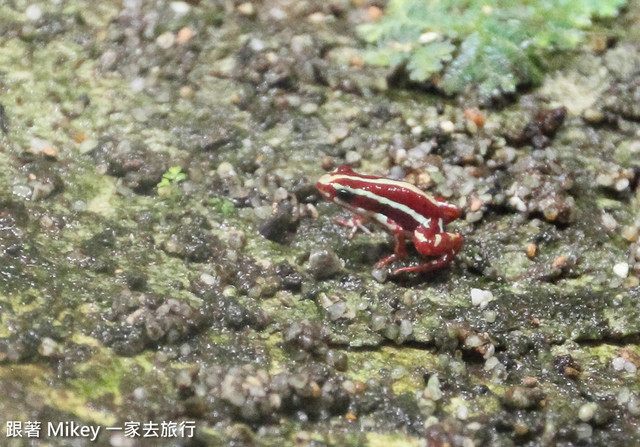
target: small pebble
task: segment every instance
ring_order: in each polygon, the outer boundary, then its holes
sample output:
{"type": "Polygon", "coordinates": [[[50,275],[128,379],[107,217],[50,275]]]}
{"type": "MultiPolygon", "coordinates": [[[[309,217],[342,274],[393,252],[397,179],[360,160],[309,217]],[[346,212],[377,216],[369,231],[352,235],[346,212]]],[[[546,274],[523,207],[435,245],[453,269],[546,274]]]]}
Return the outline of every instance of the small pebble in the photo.
{"type": "Polygon", "coordinates": [[[621,278],[625,278],[628,276],[629,270],[629,264],[625,262],[621,262],[616,264],[613,266],[613,272],[618,276],[621,278]]]}
{"type": "Polygon", "coordinates": [[[308,115],[310,115],[314,113],[318,110],[318,105],[314,103],[305,103],[300,106],[300,110],[303,114],[308,115]]]}
{"type": "Polygon", "coordinates": [[[583,421],[583,422],[587,422],[591,420],[597,408],[597,404],[590,402],[592,403],[587,403],[581,406],[579,410],[578,415],[579,419],[583,421]]]}
{"type": "Polygon", "coordinates": [[[228,162],[221,162],[216,171],[219,176],[223,178],[231,178],[236,176],[237,175],[234,169],[233,165],[232,165],[228,162]]]}
{"type": "Polygon", "coordinates": [[[408,320],[402,320],[400,323],[400,335],[404,337],[410,336],[413,330],[412,323],[408,320]]]}
{"type": "Polygon", "coordinates": [[[630,242],[634,242],[638,240],[638,227],[636,226],[625,226],[622,230],[621,234],[626,240],[630,242]]]}
{"type": "Polygon", "coordinates": [[[537,245],[533,243],[528,243],[530,244],[527,244],[526,252],[527,256],[529,259],[533,259],[535,257],[537,249],[537,245]]]}
{"type": "Polygon", "coordinates": [[[317,249],[310,254],[309,261],[309,269],[314,277],[317,279],[323,279],[331,276],[343,269],[344,263],[333,251],[325,249],[317,249]]]}
{"type": "Polygon", "coordinates": [[[620,357],[616,357],[612,362],[612,366],[614,370],[618,371],[622,371],[625,367],[625,363],[627,362],[624,358],[620,357]]]}
{"type": "Polygon", "coordinates": [[[166,32],[161,34],[156,38],[156,42],[158,46],[164,49],[168,49],[168,48],[172,47],[175,42],[175,35],[170,32],[166,32]]]}
{"type": "Polygon", "coordinates": [[[525,203],[522,199],[517,196],[514,196],[509,199],[509,204],[513,207],[518,211],[521,212],[525,212],[527,211],[527,207],[525,203]]]}
{"type": "Polygon", "coordinates": [[[42,12],[39,6],[35,5],[31,5],[25,9],[25,14],[28,20],[33,21],[38,21],[42,16],[42,12]]]}
{"type": "Polygon", "coordinates": [[[455,128],[455,126],[453,122],[448,120],[440,123],[440,128],[442,132],[446,134],[450,134],[454,132],[455,128]]]}
{"type": "Polygon", "coordinates": [[[176,14],[181,16],[187,14],[190,10],[190,6],[187,2],[181,1],[175,1],[170,3],[171,8],[176,14]]]}
{"type": "Polygon", "coordinates": [[[359,164],[361,161],[361,155],[356,151],[348,151],[345,155],[345,160],[346,164],[353,166],[359,164]]]}
{"type": "Polygon", "coordinates": [[[216,284],[217,281],[215,277],[207,273],[202,273],[200,276],[200,280],[206,285],[210,286],[216,284]]]}
{"type": "Polygon", "coordinates": [[[629,388],[625,387],[619,391],[617,398],[617,403],[620,405],[626,404],[630,400],[631,394],[629,388]]]}
{"type": "Polygon", "coordinates": [[[482,199],[475,197],[471,202],[469,206],[469,209],[473,212],[477,211],[481,209],[483,205],[483,203],[482,199]]]}
{"type": "Polygon", "coordinates": [[[191,40],[195,35],[194,31],[193,31],[188,27],[182,27],[184,28],[180,29],[177,35],[176,42],[179,44],[183,44],[191,40]]]}
{"type": "Polygon", "coordinates": [[[459,406],[456,412],[456,417],[461,420],[466,420],[468,417],[468,407],[464,406],[459,406]]]}
{"type": "Polygon", "coordinates": [[[604,117],[604,113],[600,110],[592,108],[589,108],[585,110],[583,114],[583,118],[588,122],[593,123],[597,123],[601,121],[604,117]]]}
{"type": "Polygon", "coordinates": [[[566,256],[557,256],[552,263],[552,268],[561,268],[564,266],[568,259],[566,256]]]}
{"type": "Polygon", "coordinates": [[[497,316],[497,312],[489,310],[483,313],[485,320],[489,323],[494,323],[496,320],[497,316]]]}
{"type": "Polygon", "coordinates": [[[600,186],[609,187],[613,185],[614,181],[614,177],[608,174],[602,173],[596,177],[596,181],[600,186]]]}
{"type": "Polygon", "coordinates": [[[635,364],[633,362],[629,361],[627,361],[625,365],[625,371],[629,373],[634,374],[637,372],[637,368],[635,364]]]}
{"type": "Polygon", "coordinates": [[[145,85],[145,79],[141,77],[136,77],[131,81],[129,85],[132,91],[136,93],[140,92],[144,89],[145,85]]]}
{"type": "Polygon", "coordinates": [[[617,221],[615,219],[612,215],[608,213],[604,213],[602,216],[601,220],[603,225],[608,229],[612,231],[616,229],[617,225],[617,221]]]}
{"type": "Polygon", "coordinates": [[[241,4],[237,7],[238,12],[243,15],[247,16],[251,16],[255,14],[255,10],[254,5],[250,2],[246,2],[241,4]]]}
{"type": "Polygon", "coordinates": [[[622,179],[617,180],[615,184],[615,189],[620,192],[626,190],[629,186],[630,184],[629,179],[625,178],[620,178],[622,179]]]}
{"type": "Polygon", "coordinates": [[[580,439],[588,439],[592,438],[593,430],[590,424],[582,423],[577,426],[576,431],[576,436],[580,439]]]}
{"type": "Polygon", "coordinates": [[[498,359],[494,356],[495,357],[491,357],[485,361],[484,368],[485,371],[489,371],[493,369],[500,363],[498,359]]]}
{"type": "Polygon", "coordinates": [[[191,99],[194,97],[195,93],[192,87],[188,86],[182,86],[179,91],[179,94],[181,98],[186,99],[191,99]]]}
{"type": "Polygon", "coordinates": [[[480,211],[474,211],[466,214],[465,220],[470,223],[473,223],[479,221],[482,217],[484,212],[480,211]]]}
{"type": "Polygon", "coordinates": [[[474,288],[472,288],[470,293],[471,297],[472,304],[475,306],[480,306],[481,309],[486,307],[490,301],[494,298],[491,291],[474,288]]]}
{"type": "Polygon", "coordinates": [[[287,14],[281,9],[277,7],[275,7],[271,9],[270,8],[269,13],[270,17],[278,21],[282,20],[287,17],[287,14]]]}
{"type": "Polygon", "coordinates": [[[313,24],[319,24],[325,21],[326,19],[326,15],[321,12],[317,12],[310,14],[308,17],[308,21],[313,24]]]}

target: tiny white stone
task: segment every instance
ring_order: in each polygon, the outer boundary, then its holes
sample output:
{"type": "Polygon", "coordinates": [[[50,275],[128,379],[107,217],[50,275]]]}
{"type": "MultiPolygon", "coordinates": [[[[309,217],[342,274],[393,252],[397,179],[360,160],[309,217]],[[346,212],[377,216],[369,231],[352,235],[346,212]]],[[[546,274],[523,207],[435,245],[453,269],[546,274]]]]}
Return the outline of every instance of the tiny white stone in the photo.
{"type": "Polygon", "coordinates": [[[489,371],[496,367],[500,362],[495,356],[488,359],[487,359],[485,363],[484,368],[485,371],[489,371]]]}
{"type": "Polygon", "coordinates": [[[623,388],[622,388],[618,394],[617,399],[618,405],[622,405],[628,402],[631,396],[631,392],[630,392],[629,388],[625,387],[623,388]]]}
{"type": "Polygon", "coordinates": [[[402,320],[400,324],[400,335],[404,336],[404,337],[408,336],[412,333],[413,329],[412,324],[409,320],[402,320]]]}
{"type": "Polygon", "coordinates": [[[612,366],[616,371],[620,371],[623,369],[624,369],[626,361],[624,358],[620,357],[616,357],[612,362],[612,366]]]}
{"type": "Polygon", "coordinates": [[[621,262],[616,264],[613,266],[613,272],[618,276],[621,278],[625,278],[628,276],[629,268],[629,264],[625,262],[621,262]]]}
{"type": "Polygon", "coordinates": [[[164,49],[167,49],[171,47],[175,42],[175,35],[170,32],[166,32],[161,34],[156,38],[156,44],[160,47],[164,49]]]}
{"type": "Polygon", "coordinates": [[[468,408],[465,406],[461,406],[457,408],[456,414],[457,418],[461,420],[466,420],[468,416],[468,408]]]}
{"type": "Polygon", "coordinates": [[[465,344],[467,347],[474,348],[481,346],[483,343],[482,339],[479,336],[475,335],[471,335],[465,339],[465,344]]]}
{"type": "Polygon", "coordinates": [[[630,184],[629,179],[625,178],[622,178],[618,180],[615,185],[615,189],[618,191],[623,191],[628,188],[630,184]]]}
{"type": "Polygon", "coordinates": [[[485,311],[483,315],[484,315],[485,319],[488,323],[493,323],[495,322],[497,317],[497,313],[494,311],[485,311]]]}
{"type": "Polygon", "coordinates": [[[189,12],[190,8],[191,8],[189,4],[183,1],[175,1],[170,3],[170,6],[173,11],[178,15],[183,15],[189,12]]]}
{"type": "Polygon", "coordinates": [[[451,121],[447,120],[440,123],[440,128],[444,133],[449,134],[453,133],[455,129],[455,124],[451,121]]]}
{"type": "Polygon", "coordinates": [[[303,114],[308,115],[310,115],[314,113],[318,110],[318,105],[314,103],[305,103],[301,105],[300,110],[303,114]]]}
{"type": "Polygon", "coordinates": [[[591,425],[584,423],[580,423],[576,429],[576,434],[579,439],[588,439],[592,437],[593,431],[591,425]]]}
{"type": "Polygon", "coordinates": [[[509,199],[509,204],[514,207],[517,211],[521,212],[525,212],[527,211],[527,207],[525,203],[521,198],[517,196],[514,196],[509,199]]]}
{"type": "Polygon", "coordinates": [[[27,19],[31,21],[35,21],[39,20],[42,16],[42,12],[39,6],[35,5],[30,5],[30,6],[26,8],[25,12],[27,19]]]}
{"type": "Polygon", "coordinates": [[[356,151],[348,151],[345,155],[345,163],[351,165],[356,164],[360,162],[362,158],[360,154],[356,151]]]}
{"type": "Polygon", "coordinates": [[[220,177],[225,178],[231,178],[236,176],[237,175],[234,168],[233,167],[229,162],[221,162],[216,171],[220,177]]]}
{"type": "Polygon", "coordinates": [[[606,228],[610,230],[614,230],[617,226],[617,222],[614,217],[610,214],[608,213],[604,213],[601,218],[602,222],[602,223],[606,228]]]}
{"type": "Polygon", "coordinates": [[[637,368],[635,364],[629,361],[626,361],[625,366],[625,371],[627,371],[629,373],[634,374],[637,372],[637,368]]]}
{"type": "Polygon", "coordinates": [[[131,90],[135,92],[139,92],[143,90],[145,85],[145,79],[141,77],[137,77],[131,81],[129,85],[130,85],[131,90]]]}
{"type": "Polygon", "coordinates": [[[200,277],[200,280],[206,285],[212,285],[216,283],[216,277],[207,273],[202,273],[200,277]]]}
{"type": "Polygon", "coordinates": [[[592,419],[595,412],[598,406],[594,403],[587,403],[585,404],[584,404],[580,407],[578,415],[579,419],[583,421],[583,422],[587,422],[592,419]]]}
{"type": "Polygon", "coordinates": [[[480,306],[480,308],[486,307],[489,302],[494,298],[491,291],[474,288],[472,288],[470,293],[471,297],[472,304],[475,306],[480,306]]]}
{"type": "Polygon", "coordinates": [[[430,31],[432,32],[426,32],[420,35],[419,39],[419,43],[423,44],[427,44],[432,42],[440,38],[440,34],[430,31]]]}
{"type": "Polygon", "coordinates": [[[596,177],[596,181],[599,185],[607,187],[612,186],[614,181],[613,177],[611,175],[603,173],[601,173],[596,177]]]}
{"type": "Polygon", "coordinates": [[[274,20],[278,20],[278,21],[283,19],[287,16],[285,12],[281,9],[277,7],[273,7],[269,12],[269,14],[274,20]]]}
{"type": "Polygon", "coordinates": [[[255,38],[252,38],[249,43],[249,47],[255,52],[259,52],[265,49],[265,45],[263,41],[259,39],[255,38]]]}

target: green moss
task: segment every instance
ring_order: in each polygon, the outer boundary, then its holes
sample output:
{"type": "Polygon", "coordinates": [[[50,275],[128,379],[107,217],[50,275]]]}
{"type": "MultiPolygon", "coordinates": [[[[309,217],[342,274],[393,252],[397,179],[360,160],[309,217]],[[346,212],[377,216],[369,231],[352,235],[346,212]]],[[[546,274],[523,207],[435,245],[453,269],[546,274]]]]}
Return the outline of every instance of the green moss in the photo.
{"type": "Polygon", "coordinates": [[[548,51],[573,49],[580,43],[594,18],[615,16],[626,0],[575,0],[560,2],[549,0],[531,0],[524,2],[508,2],[497,0],[391,0],[384,17],[380,22],[364,25],[359,28],[360,36],[373,45],[365,54],[365,61],[378,65],[397,65],[406,62],[411,80],[420,82],[430,80],[449,94],[460,92],[469,84],[476,84],[481,96],[487,97],[502,92],[513,92],[519,84],[539,81],[544,64],[543,60],[548,51]]]}
{"type": "Polygon", "coordinates": [[[235,207],[232,202],[224,198],[215,197],[210,199],[209,203],[214,210],[220,214],[225,218],[233,217],[236,213],[235,207]]]}

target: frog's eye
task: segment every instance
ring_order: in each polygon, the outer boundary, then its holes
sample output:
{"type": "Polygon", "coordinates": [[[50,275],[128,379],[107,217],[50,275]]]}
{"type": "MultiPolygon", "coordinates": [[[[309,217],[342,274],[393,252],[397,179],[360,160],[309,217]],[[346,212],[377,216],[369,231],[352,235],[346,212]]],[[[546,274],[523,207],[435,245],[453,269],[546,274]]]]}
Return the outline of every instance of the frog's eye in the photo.
{"type": "Polygon", "coordinates": [[[347,202],[349,202],[353,199],[355,195],[354,193],[342,188],[336,188],[336,196],[341,200],[347,202]]]}

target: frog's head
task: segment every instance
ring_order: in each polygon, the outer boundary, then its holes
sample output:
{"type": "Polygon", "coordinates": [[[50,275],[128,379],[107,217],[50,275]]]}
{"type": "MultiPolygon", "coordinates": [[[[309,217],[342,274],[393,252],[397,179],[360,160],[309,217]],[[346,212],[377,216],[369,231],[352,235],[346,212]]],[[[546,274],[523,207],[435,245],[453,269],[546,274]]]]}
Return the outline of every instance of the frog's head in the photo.
{"type": "Polygon", "coordinates": [[[334,171],[326,174],[319,178],[316,184],[317,188],[325,199],[335,202],[349,203],[353,197],[353,193],[346,190],[340,181],[344,181],[345,176],[355,175],[354,171],[347,165],[343,165],[334,171]]]}

